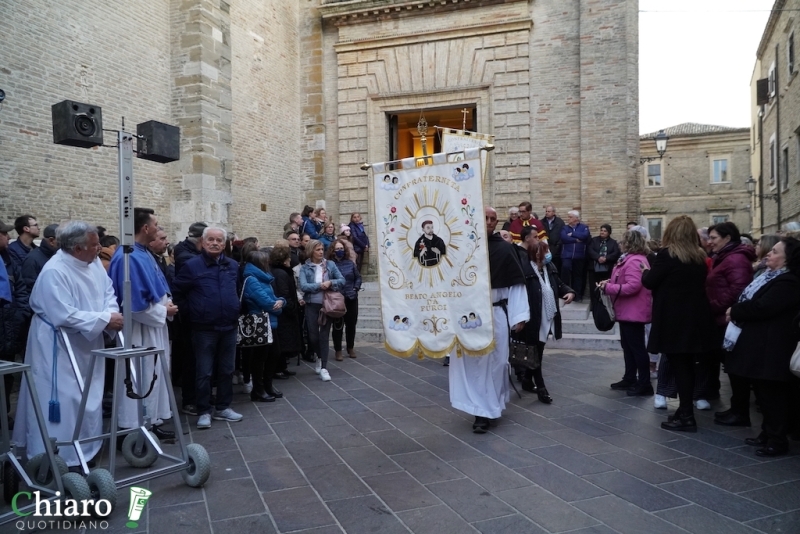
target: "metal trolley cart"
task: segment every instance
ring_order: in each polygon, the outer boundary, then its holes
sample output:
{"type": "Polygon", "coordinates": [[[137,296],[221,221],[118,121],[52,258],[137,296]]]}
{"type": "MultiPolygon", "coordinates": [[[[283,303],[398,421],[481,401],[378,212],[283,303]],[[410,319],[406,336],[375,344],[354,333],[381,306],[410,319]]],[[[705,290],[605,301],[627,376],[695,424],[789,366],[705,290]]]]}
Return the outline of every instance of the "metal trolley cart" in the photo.
{"type": "MultiPolygon", "coordinates": [[[[55,452],[55,442],[49,438],[44,416],[42,412],[29,365],[20,363],[0,361],[0,462],[2,466],[3,500],[10,505],[19,491],[21,480],[33,491],[39,491],[42,498],[48,500],[54,500],[58,498],[89,499],[108,498],[112,504],[116,502],[116,487],[111,494],[108,480],[113,485],[110,472],[101,469],[95,470],[85,479],[79,474],[69,473],[67,465],[55,452]],[[8,419],[4,415],[8,410],[5,394],[5,375],[21,373],[31,397],[32,405],[43,441],[45,452],[24,461],[24,451],[18,450],[10,440],[8,419]]],[[[0,515],[0,525],[20,519],[18,513],[13,510],[0,515]]],[[[25,513],[36,507],[34,502],[16,507],[19,512],[25,513]]]]}

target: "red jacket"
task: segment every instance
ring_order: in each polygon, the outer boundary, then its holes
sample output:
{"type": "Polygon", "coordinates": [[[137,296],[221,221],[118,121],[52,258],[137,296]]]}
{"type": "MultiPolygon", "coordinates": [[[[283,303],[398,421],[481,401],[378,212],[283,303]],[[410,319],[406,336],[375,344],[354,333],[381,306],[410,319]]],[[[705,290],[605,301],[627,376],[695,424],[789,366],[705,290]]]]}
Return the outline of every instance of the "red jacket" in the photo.
{"type": "Polygon", "coordinates": [[[514,243],[521,243],[521,233],[524,226],[535,226],[539,232],[545,229],[541,221],[532,216],[525,222],[518,218],[511,223],[508,230],[514,243]]]}
{"type": "Polygon", "coordinates": [[[737,302],[739,295],[753,279],[753,269],[752,265],[756,258],[754,248],[741,243],[730,248],[725,248],[713,258],[713,264],[706,280],[706,292],[710,305],[711,312],[717,325],[721,326],[725,325],[725,313],[727,309],[737,302]]]}

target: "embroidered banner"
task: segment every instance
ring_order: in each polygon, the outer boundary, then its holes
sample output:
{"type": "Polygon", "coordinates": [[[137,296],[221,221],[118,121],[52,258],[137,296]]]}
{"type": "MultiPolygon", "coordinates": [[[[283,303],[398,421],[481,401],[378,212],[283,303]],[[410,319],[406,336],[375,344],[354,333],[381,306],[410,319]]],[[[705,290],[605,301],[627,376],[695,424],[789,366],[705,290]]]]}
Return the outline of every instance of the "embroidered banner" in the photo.
{"type": "MultiPolygon", "coordinates": [[[[442,151],[448,155],[448,161],[458,161],[463,158],[463,151],[470,148],[481,148],[494,143],[494,135],[467,131],[443,128],[442,131],[442,151]]],[[[482,174],[486,177],[488,157],[488,152],[480,151],[482,174]]]]}
{"type": "Polygon", "coordinates": [[[417,167],[415,157],[403,161],[403,170],[387,171],[384,163],[372,165],[375,196],[382,317],[387,350],[393,355],[443,357],[455,350],[463,354],[477,356],[491,352],[494,346],[491,303],[482,190],[482,178],[479,149],[468,149],[460,161],[448,162],[444,153],[433,155],[433,165],[417,167]]]}

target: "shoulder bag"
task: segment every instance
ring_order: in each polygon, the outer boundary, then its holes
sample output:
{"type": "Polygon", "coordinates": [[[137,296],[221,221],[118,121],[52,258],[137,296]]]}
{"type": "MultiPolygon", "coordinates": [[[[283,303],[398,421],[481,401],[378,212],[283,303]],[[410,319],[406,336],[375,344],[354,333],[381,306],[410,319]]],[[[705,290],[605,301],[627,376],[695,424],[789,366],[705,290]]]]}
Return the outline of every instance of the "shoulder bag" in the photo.
{"type": "MultiPolygon", "coordinates": [[[[331,289],[323,291],[323,302],[321,310],[321,315],[323,314],[327,317],[334,319],[343,317],[346,313],[346,308],[344,295],[338,291],[331,289]]],[[[323,281],[326,277],[330,280],[327,268],[327,260],[323,260],[323,281]]],[[[320,324],[324,324],[323,320],[320,324]]]]}
{"type": "MultiPolygon", "coordinates": [[[[614,303],[616,299],[612,300],[610,296],[606,294],[598,287],[593,290],[597,292],[597,298],[592,302],[591,311],[595,327],[600,331],[604,332],[609,331],[614,328],[615,322],[614,303]]],[[[617,299],[621,291],[621,287],[618,292],[617,299]]]]}
{"type": "MultiPolygon", "coordinates": [[[[256,347],[268,345],[273,342],[273,337],[269,314],[266,310],[258,313],[240,313],[238,320],[237,335],[237,346],[243,348],[256,347]]],[[[242,303],[245,286],[250,277],[246,277],[244,282],[240,296],[240,307],[242,303]]]]}

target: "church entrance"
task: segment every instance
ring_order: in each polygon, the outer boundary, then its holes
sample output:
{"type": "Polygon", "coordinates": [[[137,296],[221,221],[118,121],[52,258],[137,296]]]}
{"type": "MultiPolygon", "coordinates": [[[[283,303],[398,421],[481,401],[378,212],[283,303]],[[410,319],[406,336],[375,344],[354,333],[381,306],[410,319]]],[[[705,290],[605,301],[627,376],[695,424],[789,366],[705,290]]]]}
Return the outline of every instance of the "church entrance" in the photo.
{"type": "Polygon", "coordinates": [[[410,157],[423,157],[422,135],[420,131],[420,119],[424,118],[427,124],[426,139],[427,155],[441,152],[442,148],[441,137],[443,132],[436,127],[461,130],[466,126],[466,130],[477,131],[477,109],[473,103],[464,105],[440,108],[426,109],[422,112],[418,111],[398,113],[387,113],[389,129],[389,161],[398,160],[410,157]]]}

